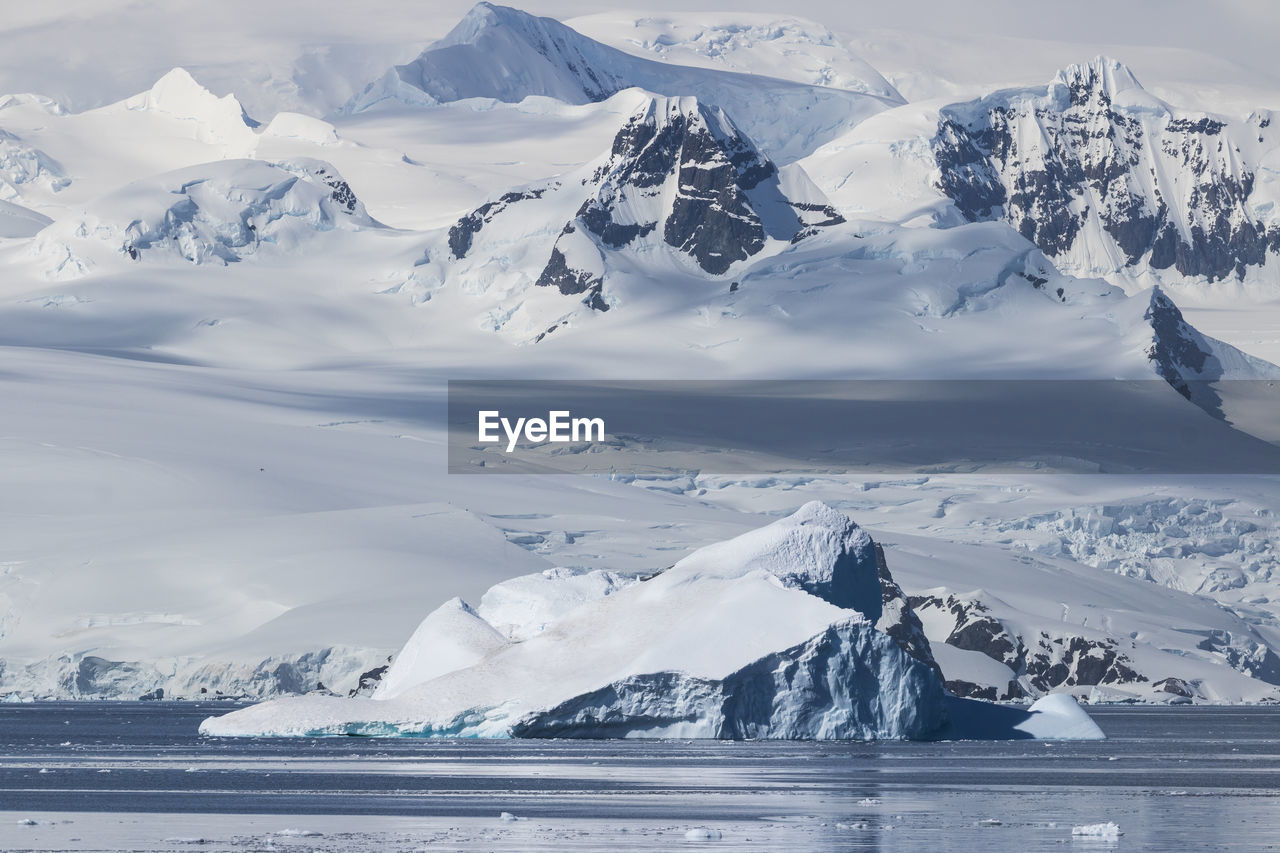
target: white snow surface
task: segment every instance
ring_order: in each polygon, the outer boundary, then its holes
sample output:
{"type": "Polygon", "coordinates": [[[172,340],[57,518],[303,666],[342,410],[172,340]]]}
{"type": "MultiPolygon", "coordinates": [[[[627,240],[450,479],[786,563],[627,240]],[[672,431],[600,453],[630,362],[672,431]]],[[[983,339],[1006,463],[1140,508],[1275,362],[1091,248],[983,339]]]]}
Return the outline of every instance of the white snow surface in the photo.
{"type": "Polygon", "coordinates": [[[155,253],[178,257],[192,264],[235,262],[264,248],[292,253],[316,233],[340,228],[377,227],[333,165],[316,160],[300,159],[272,164],[254,160],[224,160],[168,173],[134,183],[93,203],[77,217],[67,217],[40,233],[33,250],[46,260],[46,275],[62,279],[83,275],[91,266],[121,254],[136,262],[155,253]]]}
{"type": "MultiPolygon", "coordinates": [[[[417,57],[467,10],[345,15],[341,34],[315,4],[221,5],[158,21],[141,6],[94,0],[73,16],[55,7],[15,7],[0,27],[10,91],[44,93],[0,95],[0,386],[6,402],[1,442],[0,694],[12,698],[227,694],[259,698],[327,686],[342,693],[404,643],[427,613],[460,595],[505,638],[532,641],[600,593],[665,568],[707,542],[725,540],[818,498],[854,515],[887,546],[890,564],[909,595],[935,591],[982,602],[1018,636],[1112,640],[1153,681],[1122,686],[1067,684],[1081,698],[1168,701],[1154,682],[1176,676],[1198,702],[1262,701],[1277,689],[1244,670],[1280,644],[1276,527],[1280,493],[1273,478],[1005,477],[927,472],[903,477],[824,472],[715,476],[680,466],[631,478],[469,477],[444,474],[443,382],[460,378],[1150,377],[1147,286],[1067,276],[1003,223],[954,224],[934,187],[927,146],[940,108],[1012,86],[1037,98],[1058,69],[1103,52],[1124,59],[1160,101],[1241,119],[1276,102],[1274,83],[1224,60],[1163,48],[925,35],[915,30],[842,32],[821,8],[795,8],[819,24],[731,13],[593,13],[569,23],[585,36],[652,60],[639,84],[602,101],[482,98],[336,114],[369,81],[417,57]],[[643,252],[600,261],[614,305],[606,315],[527,286],[568,216],[535,215],[501,230],[472,268],[415,267],[458,218],[511,189],[569,177],[602,158],[624,120],[654,95],[705,95],[735,92],[747,113],[729,118],[784,135],[781,104],[843,105],[815,115],[796,156],[830,130],[831,142],[782,168],[785,180],[816,185],[850,222],[792,246],[779,241],[720,280],[643,252]],[[306,160],[331,163],[379,227],[338,210],[306,160]],[[889,105],[859,56],[913,103],[889,105]],[[134,261],[122,249],[142,231],[164,238],[134,261]],[[645,90],[667,79],[706,80],[704,92],[645,90]],[[105,61],[66,63],[63,37],[105,61]],[[250,240],[241,227],[262,217],[277,241],[250,240]],[[181,18],[180,35],[157,35],[181,18]]],[[[1221,364],[1238,377],[1271,375],[1245,355],[1280,361],[1280,298],[1262,282],[1164,288],[1221,364]]],[[[1004,689],[1008,666],[980,653],[945,645],[946,626],[925,621],[945,674],[1004,689]]],[[[1256,189],[1259,216],[1275,214],[1273,154],[1256,189]]],[[[1141,118],[1159,105],[1131,98],[1121,105],[1141,118]]],[[[772,587],[761,594],[800,600],[797,590],[772,587]]]]}

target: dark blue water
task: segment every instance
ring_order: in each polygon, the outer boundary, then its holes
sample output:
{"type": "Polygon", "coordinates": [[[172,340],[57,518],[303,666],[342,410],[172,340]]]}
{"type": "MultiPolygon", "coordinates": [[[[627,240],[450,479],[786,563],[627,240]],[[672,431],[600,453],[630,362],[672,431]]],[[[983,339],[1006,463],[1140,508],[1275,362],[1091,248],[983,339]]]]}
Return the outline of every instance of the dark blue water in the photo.
{"type": "Polygon", "coordinates": [[[659,850],[711,844],[718,850],[1033,850],[1065,844],[1071,849],[1280,850],[1280,708],[1091,708],[1110,740],[1102,742],[778,743],[559,741],[433,741],[360,738],[251,740],[202,738],[195,732],[200,719],[232,708],[214,703],[46,703],[0,706],[0,850],[167,850],[184,849],[411,850],[659,850]],[[1111,821],[1125,833],[1116,840],[1072,839],[1072,826],[1111,821]],[[685,832],[705,828],[721,834],[716,840],[686,840],[685,832]],[[523,820],[499,820],[504,810],[523,820]]]}

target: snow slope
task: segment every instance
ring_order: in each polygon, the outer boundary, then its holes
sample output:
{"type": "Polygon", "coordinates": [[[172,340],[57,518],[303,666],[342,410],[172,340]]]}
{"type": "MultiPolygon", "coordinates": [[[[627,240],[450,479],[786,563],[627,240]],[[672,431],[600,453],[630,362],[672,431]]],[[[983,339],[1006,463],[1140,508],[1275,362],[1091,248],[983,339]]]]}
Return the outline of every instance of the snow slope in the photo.
{"type": "Polygon", "coordinates": [[[665,64],[633,56],[589,39],[557,21],[530,15],[517,9],[481,2],[444,38],[430,46],[416,61],[391,69],[343,107],[343,112],[362,112],[385,102],[428,105],[478,97],[516,103],[530,96],[545,96],[573,104],[600,101],[633,86],[667,96],[693,96],[741,117],[747,132],[773,157],[785,163],[797,159],[859,121],[901,101],[892,90],[874,93],[808,85],[758,75],[665,64]]]}
{"type": "Polygon", "coordinates": [[[623,12],[611,11],[569,19],[568,25],[587,36],[638,56],[678,65],[756,74],[808,84],[869,94],[900,101],[901,96],[874,67],[853,53],[842,39],[821,23],[798,18],[742,12],[727,23],[720,14],[703,12],[663,13],[636,19],[623,12]]]}
{"type": "Polygon", "coordinates": [[[265,247],[291,253],[316,233],[342,228],[379,227],[334,166],[317,160],[298,160],[272,164],[254,160],[225,160],[168,173],[131,184],[93,203],[77,217],[68,216],[40,233],[33,251],[47,260],[47,274],[58,279],[83,275],[98,260],[120,255],[137,262],[156,254],[174,255],[191,264],[237,262],[265,247]]]}

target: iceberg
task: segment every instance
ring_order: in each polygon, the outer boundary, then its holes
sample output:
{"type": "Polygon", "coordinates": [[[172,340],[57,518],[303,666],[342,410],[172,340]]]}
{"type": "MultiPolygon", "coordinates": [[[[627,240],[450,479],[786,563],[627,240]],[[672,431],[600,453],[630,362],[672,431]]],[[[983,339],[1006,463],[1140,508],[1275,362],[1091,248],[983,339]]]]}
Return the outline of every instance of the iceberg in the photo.
{"type": "Polygon", "coordinates": [[[365,736],[806,739],[920,739],[992,735],[1009,737],[1102,736],[1070,697],[1055,697],[1042,709],[1019,710],[988,706],[1003,716],[985,727],[973,724],[985,702],[963,705],[964,726],[952,726],[949,709],[954,708],[920,625],[873,539],[846,515],[820,502],[810,502],[788,517],[730,540],[700,549],[664,571],[642,578],[555,570],[504,582],[488,592],[478,610],[455,598],[425,618],[369,699],[313,695],[278,699],[203,721],[200,732],[212,736],[365,736]]]}

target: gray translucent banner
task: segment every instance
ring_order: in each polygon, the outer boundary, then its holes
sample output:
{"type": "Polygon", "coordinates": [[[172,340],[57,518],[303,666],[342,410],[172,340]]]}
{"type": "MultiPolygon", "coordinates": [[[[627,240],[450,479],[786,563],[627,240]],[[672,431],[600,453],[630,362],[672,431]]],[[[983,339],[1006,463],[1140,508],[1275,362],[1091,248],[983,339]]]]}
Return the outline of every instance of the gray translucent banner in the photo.
{"type": "Polygon", "coordinates": [[[625,475],[677,470],[730,474],[790,471],[843,471],[873,473],[1016,472],[1187,474],[1280,474],[1280,383],[1262,381],[1191,383],[1177,390],[1164,381],[1003,380],[875,381],[550,381],[465,380],[448,382],[449,472],[458,474],[565,473],[625,475]]]}

